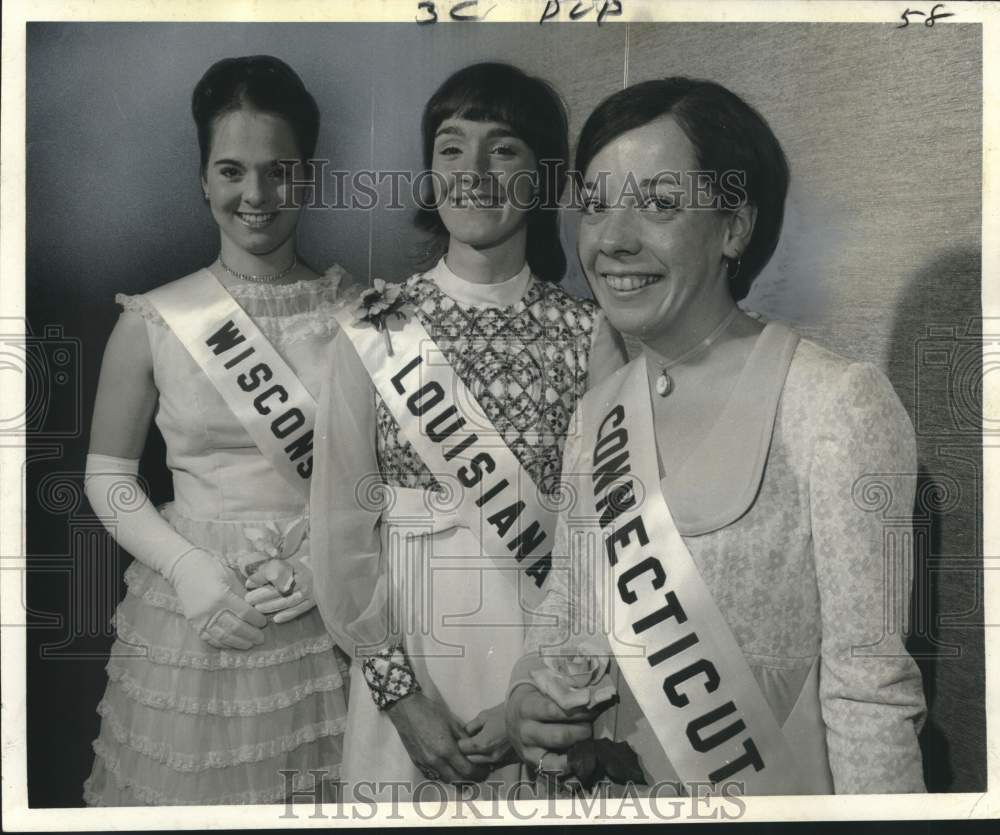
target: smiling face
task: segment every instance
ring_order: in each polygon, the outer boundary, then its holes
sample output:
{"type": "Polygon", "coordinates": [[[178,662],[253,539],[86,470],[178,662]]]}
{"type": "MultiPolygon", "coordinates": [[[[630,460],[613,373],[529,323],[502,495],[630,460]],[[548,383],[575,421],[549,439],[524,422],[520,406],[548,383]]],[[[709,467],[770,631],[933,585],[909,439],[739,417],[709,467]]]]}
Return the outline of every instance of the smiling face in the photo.
{"type": "Polygon", "coordinates": [[[291,242],[300,212],[297,208],[278,209],[280,205],[292,203],[291,181],[279,160],[299,159],[300,153],[292,129],[284,119],[275,115],[245,109],[222,114],[213,126],[211,147],[202,182],[222,237],[223,252],[235,248],[251,255],[264,256],[291,242]]]}
{"type": "Polygon", "coordinates": [[[509,126],[496,122],[450,118],[443,121],[435,134],[432,161],[434,196],[440,218],[452,239],[477,249],[485,249],[504,243],[525,229],[535,189],[534,182],[537,172],[535,155],[525,142],[513,134],[509,126]]]}
{"type": "Polygon", "coordinates": [[[695,191],[691,174],[699,170],[694,147],[672,117],[664,117],[618,136],[593,157],[585,173],[587,197],[579,231],[578,252],[591,288],[612,324],[620,331],[647,341],[666,332],[696,334],[710,331],[734,304],[727,286],[725,257],[738,256],[743,240],[743,222],[736,214],[691,206],[695,191]]]}

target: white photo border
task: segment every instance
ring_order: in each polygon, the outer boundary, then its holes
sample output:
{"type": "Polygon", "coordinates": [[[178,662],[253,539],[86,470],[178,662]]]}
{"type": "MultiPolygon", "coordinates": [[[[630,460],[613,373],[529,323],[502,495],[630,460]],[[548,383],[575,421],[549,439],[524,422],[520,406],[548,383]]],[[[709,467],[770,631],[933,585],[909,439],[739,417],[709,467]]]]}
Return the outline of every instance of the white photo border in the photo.
{"type": "MultiPolygon", "coordinates": [[[[310,819],[310,805],[296,806],[296,819],[283,818],[281,806],[161,807],[154,819],[143,809],[29,809],[27,803],[25,671],[24,588],[25,516],[23,510],[25,449],[4,444],[0,448],[0,555],[5,555],[0,570],[0,641],[2,645],[2,778],[3,828],[9,831],[238,828],[245,829],[388,825],[500,824],[504,823],[561,824],[572,821],[570,801],[522,801],[516,817],[476,819],[466,806],[462,820],[446,814],[432,820],[414,812],[358,805],[358,818],[327,808],[327,819],[310,819]]],[[[76,4],[38,0],[3,3],[2,58],[2,228],[0,232],[0,317],[22,321],[25,313],[25,73],[26,23],[31,21],[152,22],[234,21],[277,22],[415,21],[416,0],[258,0],[253,4],[183,0],[147,3],[107,0],[76,4]]],[[[1000,662],[1000,641],[995,631],[986,628],[985,643],[988,789],[985,793],[746,798],[742,821],[993,818],[1000,816],[1000,749],[996,736],[996,720],[1000,713],[1000,691],[994,678],[1000,662]]],[[[954,6],[963,23],[982,23],[983,83],[982,317],[1000,317],[1000,153],[1000,6],[970,3],[954,6]]],[[[639,22],[897,22],[906,2],[797,2],[623,0],[623,15],[603,24],[620,27],[639,22]]],[[[493,7],[487,22],[454,24],[441,15],[442,25],[489,25],[495,22],[537,22],[544,0],[488,0],[493,7]]],[[[983,508],[1000,508],[1000,442],[984,434],[983,508]]],[[[1000,575],[984,570],[985,623],[1000,622],[1000,575]]],[[[984,511],[983,554],[1000,555],[1000,513],[984,511]]],[[[984,414],[1000,414],[1000,374],[984,376],[984,414]]],[[[646,799],[639,799],[620,820],[657,821],[646,799]]],[[[705,820],[722,801],[702,801],[697,819],[705,820]]],[[[4,389],[3,401],[23,404],[25,392],[4,389]]],[[[576,822],[585,822],[576,809],[576,822]]]]}

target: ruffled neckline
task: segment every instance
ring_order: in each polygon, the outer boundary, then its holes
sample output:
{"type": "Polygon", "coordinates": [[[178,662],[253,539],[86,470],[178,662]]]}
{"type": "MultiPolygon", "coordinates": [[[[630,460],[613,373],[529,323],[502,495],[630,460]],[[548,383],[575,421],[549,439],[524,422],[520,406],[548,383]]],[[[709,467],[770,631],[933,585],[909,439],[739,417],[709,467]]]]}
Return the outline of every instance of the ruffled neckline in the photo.
{"type": "MultiPolygon", "coordinates": [[[[314,279],[305,279],[278,286],[271,285],[243,284],[226,290],[245,312],[253,319],[270,342],[284,345],[310,338],[323,338],[335,333],[337,326],[333,311],[337,301],[341,285],[349,283],[348,273],[336,264],[314,279]]],[[[114,299],[127,311],[135,313],[156,325],[167,329],[166,323],[146,294],[129,295],[118,293],[114,299]]]]}
{"type": "Polygon", "coordinates": [[[424,277],[434,282],[442,292],[460,304],[477,307],[505,307],[515,304],[523,298],[532,282],[530,266],[526,263],[516,275],[501,282],[486,284],[474,283],[459,276],[450,269],[443,256],[432,269],[424,273],[424,277]]]}
{"type": "Polygon", "coordinates": [[[338,265],[333,265],[317,278],[309,279],[301,279],[293,282],[282,284],[276,284],[241,282],[233,285],[223,285],[227,291],[235,298],[245,299],[254,298],[286,298],[336,290],[347,275],[346,271],[338,265]]]}

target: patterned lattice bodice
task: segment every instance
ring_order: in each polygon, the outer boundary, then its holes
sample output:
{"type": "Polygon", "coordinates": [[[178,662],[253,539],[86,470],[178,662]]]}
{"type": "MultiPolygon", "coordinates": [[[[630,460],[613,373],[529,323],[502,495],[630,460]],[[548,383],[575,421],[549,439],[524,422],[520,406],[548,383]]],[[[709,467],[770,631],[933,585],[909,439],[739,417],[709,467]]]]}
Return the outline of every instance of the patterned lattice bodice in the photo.
{"type": "MultiPolygon", "coordinates": [[[[576,403],[587,389],[588,363],[598,309],[592,301],[576,299],[554,285],[533,278],[520,301],[504,307],[464,305],[443,292],[431,278],[420,273],[407,281],[404,290],[421,322],[537,486],[548,493],[555,487],[560,475],[563,444],[576,403]]],[[[377,455],[384,480],[395,487],[436,488],[433,476],[407,440],[400,437],[399,424],[377,395],[377,455]]]]}

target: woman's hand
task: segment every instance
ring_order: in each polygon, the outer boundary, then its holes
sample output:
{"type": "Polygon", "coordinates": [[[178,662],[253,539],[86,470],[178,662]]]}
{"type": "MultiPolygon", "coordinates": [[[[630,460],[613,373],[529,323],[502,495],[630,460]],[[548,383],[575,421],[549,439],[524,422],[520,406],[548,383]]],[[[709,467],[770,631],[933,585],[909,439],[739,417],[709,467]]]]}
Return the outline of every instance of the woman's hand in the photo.
{"type": "Polygon", "coordinates": [[[593,734],[592,720],[600,713],[599,709],[579,708],[566,712],[554,701],[531,684],[521,683],[511,693],[506,704],[506,720],[507,734],[511,744],[523,762],[533,767],[537,766],[542,755],[548,752],[564,751],[575,743],[591,738],[593,734]]]}
{"type": "Polygon", "coordinates": [[[458,739],[458,747],[471,763],[486,765],[492,770],[516,761],[516,757],[507,734],[505,714],[506,706],[504,702],[482,711],[473,719],[465,725],[464,731],[471,736],[458,739]]]}
{"type": "Polygon", "coordinates": [[[294,557],[287,559],[271,559],[262,564],[244,583],[249,591],[244,599],[263,615],[273,615],[272,621],[278,624],[290,621],[309,611],[316,606],[313,590],[313,579],[311,570],[302,560],[294,557]]]}
{"type": "Polygon", "coordinates": [[[170,570],[168,578],[177,593],[184,615],[203,640],[219,649],[246,650],[263,642],[265,637],[261,629],[267,625],[267,618],[234,592],[230,585],[231,571],[206,551],[194,547],[177,559],[170,570]]]}
{"type": "Polygon", "coordinates": [[[444,707],[428,698],[421,692],[414,692],[409,695],[387,706],[385,712],[393,723],[413,763],[428,778],[450,783],[476,782],[484,780],[490,770],[484,765],[471,762],[459,748],[458,741],[468,736],[463,727],[444,707]]]}

